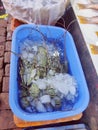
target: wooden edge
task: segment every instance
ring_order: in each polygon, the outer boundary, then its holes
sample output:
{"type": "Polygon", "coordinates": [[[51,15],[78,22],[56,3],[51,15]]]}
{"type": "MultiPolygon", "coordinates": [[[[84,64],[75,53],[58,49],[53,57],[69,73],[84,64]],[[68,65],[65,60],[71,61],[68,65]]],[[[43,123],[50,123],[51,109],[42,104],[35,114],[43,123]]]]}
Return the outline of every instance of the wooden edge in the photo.
{"type": "Polygon", "coordinates": [[[82,113],[81,112],[80,114],[73,116],[65,118],[57,119],[53,120],[49,120],[45,121],[47,120],[43,121],[41,121],[37,122],[39,121],[31,122],[25,121],[20,119],[14,115],[13,117],[14,119],[14,123],[15,123],[17,127],[23,127],[21,128],[25,127],[34,126],[39,126],[52,124],[56,123],[65,122],[78,120],[82,117],[82,113]]]}

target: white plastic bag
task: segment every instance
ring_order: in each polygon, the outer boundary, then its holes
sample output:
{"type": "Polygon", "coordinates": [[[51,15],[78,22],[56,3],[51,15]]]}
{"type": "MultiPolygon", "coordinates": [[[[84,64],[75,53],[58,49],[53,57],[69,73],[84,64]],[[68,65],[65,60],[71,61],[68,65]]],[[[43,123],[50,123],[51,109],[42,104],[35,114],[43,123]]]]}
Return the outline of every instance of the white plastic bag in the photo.
{"type": "Polygon", "coordinates": [[[64,13],[66,6],[68,0],[2,0],[4,6],[8,14],[11,14],[13,17],[18,19],[24,22],[28,23],[43,24],[54,25],[57,21],[64,13]]]}

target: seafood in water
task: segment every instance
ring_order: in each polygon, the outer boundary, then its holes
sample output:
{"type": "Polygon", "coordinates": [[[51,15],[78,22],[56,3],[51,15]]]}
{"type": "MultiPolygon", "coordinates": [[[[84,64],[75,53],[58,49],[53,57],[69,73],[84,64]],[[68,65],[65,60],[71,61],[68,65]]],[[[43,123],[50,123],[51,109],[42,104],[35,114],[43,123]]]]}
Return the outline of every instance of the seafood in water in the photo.
{"type": "Polygon", "coordinates": [[[57,111],[64,110],[68,110],[67,103],[68,102],[73,105],[74,104],[76,100],[75,100],[78,96],[78,86],[76,81],[74,77],[67,73],[68,67],[67,61],[65,61],[61,63],[60,58],[60,53],[57,48],[52,45],[52,47],[49,43],[46,47],[42,44],[34,44],[36,43],[31,44],[27,44],[28,42],[32,43],[32,41],[27,40],[23,45],[23,47],[21,47],[21,56],[20,56],[18,61],[19,85],[19,94],[20,104],[22,108],[26,111],[31,113],[35,113],[40,112],[38,113],[57,111]],[[63,101],[63,99],[66,103],[65,107],[63,101]]]}

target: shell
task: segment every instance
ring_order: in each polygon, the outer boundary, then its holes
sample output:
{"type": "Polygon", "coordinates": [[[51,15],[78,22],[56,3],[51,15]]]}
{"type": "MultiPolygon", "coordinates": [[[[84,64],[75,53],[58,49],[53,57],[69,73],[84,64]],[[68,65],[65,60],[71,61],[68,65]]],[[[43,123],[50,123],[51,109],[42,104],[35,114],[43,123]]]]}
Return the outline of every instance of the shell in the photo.
{"type": "Polygon", "coordinates": [[[46,77],[46,68],[42,67],[37,67],[37,75],[40,79],[44,79],[42,78],[46,77]]]}
{"type": "Polygon", "coordinates": [[[37,72],[37,70],[36,69],[32,69],[31,72],[30,78],[33,80],[37,72]]]}
{"type": "Polygon", "coordinates": [[[40,91],[38,87],[34,82],[30,88],[29,87],[29,92],[32,97],[38,97],[40,91]]]}
{"type": "Polygon", "coordinates": [[[55,89],[49,86],[48,86],[46,90],[47,94],[50,95],[51,98],[56,96],[56,94],[55,89]]]}
{"type": "Polygon", "coordinates": [[[46,67],[47,63],[47,52],[46,48],[42,47],[44,46],[39,46],[38,49],[37,58],[38,66],[45,67],[46,67]]]}

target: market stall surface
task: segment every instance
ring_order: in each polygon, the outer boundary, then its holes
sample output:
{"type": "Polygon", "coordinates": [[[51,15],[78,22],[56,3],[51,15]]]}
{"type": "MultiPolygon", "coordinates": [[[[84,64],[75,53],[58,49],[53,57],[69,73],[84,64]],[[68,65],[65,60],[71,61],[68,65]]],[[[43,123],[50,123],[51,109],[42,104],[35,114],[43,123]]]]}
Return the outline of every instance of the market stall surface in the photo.
{"type": "MultiPolygon", "coordinates": [[[[9,18],[4,19],[0,19],[0,130],[21,130],[21,128],[17,128],[13,120],[13,114],[9,106],[9,81],[10,63],[10,57],[11,51],[10,53],[11,48],[12,32],[10,28],[11,24],[11,16],[7,17],[9,18]]],[[[87,48],[83,41],[82,36],[80,36],[80,30],[77,28],[75,27],[78,25],[73,25],[73,26],[70,30],[70,31],[72,34],[75,41],[78,52],[83,69],[87,82],[90,94],[90,102],[88,108],[84,111],[83,116],[79,121],[74,121],[63,123],[58,124],[54,124],[54,126],[65,125],[80,123],[83,123],[87,125],[92,130],[98,130],[98,120],[97,122],[98,116],[98,77],[97,75],[91,59],[87,48]],[[79,42],[79,41],[82,41],[80,45],[79,42]],[[76,31],[73,31],[74,30],[76,31]]],[[[68,19],[67,21],[69,22],[68,19]]],[[[71,11],[72,13],[72,10],[71,11]]],[[[69,12],[70,14],[70,11],[69,12]]]]}

